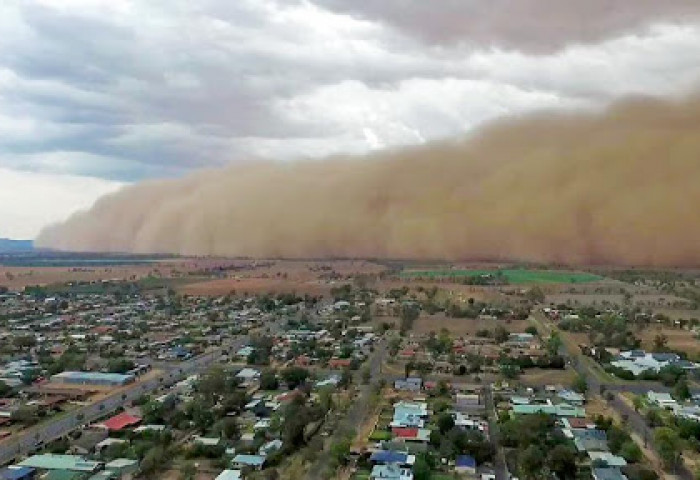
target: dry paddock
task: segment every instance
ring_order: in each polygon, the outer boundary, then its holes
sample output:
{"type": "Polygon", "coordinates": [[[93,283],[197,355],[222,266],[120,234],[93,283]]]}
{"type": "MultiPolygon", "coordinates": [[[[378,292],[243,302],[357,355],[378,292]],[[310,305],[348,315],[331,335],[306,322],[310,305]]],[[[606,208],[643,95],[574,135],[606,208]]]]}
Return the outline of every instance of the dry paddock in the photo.
{"type": "Polygon", "coordinates": [[[453,318],[447,317],[443,314],[422,316],[414,322],[413,332],[417,334],[425,334],[432,331],[436,332],[440,332],[443,328],[448,330],[454,336],[475,336],[476,332],[480,330],[494,330],[499,324],[511,333],[522,332],[531,324],[528,320],[497,320],[481,319],[453,318]]]}

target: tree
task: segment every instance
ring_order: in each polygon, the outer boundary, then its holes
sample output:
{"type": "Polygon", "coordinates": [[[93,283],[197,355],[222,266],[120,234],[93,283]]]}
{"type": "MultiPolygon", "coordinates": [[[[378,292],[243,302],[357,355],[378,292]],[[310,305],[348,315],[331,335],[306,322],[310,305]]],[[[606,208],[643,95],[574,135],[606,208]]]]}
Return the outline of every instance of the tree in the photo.
{"type": "Polygon", "coordinates": [[[666,350],[667,348],[668,341],[668,337],[664,334],[657,334],[654,338],[653,345],[655,353],[656,352],[662,352],[666,350]]]}
{"type": "Polygon", "coordinates": [[[528,300],[533,303],[543,303],[545,300],[545,294],[539,286],[535,286],[527,291],[525,295],[528,300]]]}
{"type": "Polygon", "coordinates": [[[509,334],[507,330],[501,325],[499,325],[495,328],[494,333],[494,339],[495,339],[497,343],[503,343],[508,340],[509,336],[509,334]]]}
{"type": "Polygon", "coordinates": [[[352,383],[353,378],[350,369],[347,368],[342,371],[341,378],[339,384],[340,387],[347,389],[352,383]]]}
{"type": "Polygon", "coordinates": [[[307,369],[300,367],[290,367],[285,369],[281,372],[281,376],[287,385],[290,390],[295,388],[306,381],[310,374],[310,373],[307,369]]]}
{"type": "Polygon", "coordinates": [[[633,398],[633,403],[635,411],[635,412],[639,412],[640,409],[644,406],[645,402],[644,398],[640,395],[635,395],[633,398]]]}
{"type": "Polygon", "coordinates": [[[628,462],[632,463],[636,463],[640,461],[642,457],[642,452],[639,446],[632,440],[627,440],[621,447],[619,454],[628,462]]]}
{"type": "Polygon", "coordinates": [[[522,477],[528,479],[537,478],[541,472],[544,465],[545,456],[541,449],[534,445],[531,445],[520,453],[518,461],[522,477]]]}
{"type": "Polygon", "coordinates": [[[431,480],[431,467],[427,460],[426,455],[417,455],[413,468],[414,480],[431,480]]]}
{"type": "Polygon", "coordinates": [[[32,347],[36,346],[37,342],[34,335],[25,335],[19,336],[14,338],[14,346],[20,350],[26,350],[32,347]]]}
{"type": "Polygon", "coordinates": [[[404,302],[401,307],[400,317],[401,323],[400,329],[402,333],[404,333],[412,329],[414,321],[419,317],[420,313],[420,307],[416,304],[412,302],[404,302]]]}
{"type": "Polygon", "coordinates": [[[588,384],[586,378],[582,375],[578,374],[576,378],[573,385],[573,389],[577,392],[583,394],[585,394],[588,390],[588,384]]]}
{"type": "Polygon", "coordinates": [[[685,377],[681,377],[678,381],[674,386],[672,392],[673,397],[680,401],[684,401],[690,398],[691,394],[689,388],[687,379],[685,377]]]}
{"type": "Polygon", "coordinates": [[[266,370],[261,373],[260,379],[260,390],[277,390],[279,386],[279,382],[278,382],[276,374],[274,370],[266,370]]]}
{"type": "Polygon", "coordinates": [[[547,458],[547,464],[550,471],[557,474],[558,478],[563,479],[571,479],[575,478],[577,469],[576,466],[576,455],[570,448],[564,445],[560,444],[551,449],[547,458]]]}
{"type": "Polygon", "coordinates": [[[164,467],[167,463],[168,457],[165,450],[162,446],[155,446],[147,451],[140,465],[141,472],[150,478],[159,468],[164,467]]]}
{"type": "Polygon", "coordinates": [[[371,378],[371,372],[369,367],[365,366],[362,370],[362,381],[364,384],[368,384],[370,382],[371,378]]]}
{"type": "Polygon", "coordinates": [[[12,388],[4,382],[5,381],[0,380],[0,397],[4,397],[8,395],[12,390],[12,388]]]}
{"type": "Polygon", "coordinates": [[[673,429],[666,427],[656,428],[654,432],[654,442],[656,449],[666,468],[675,468],[680,459],[680,454],[682,445],[681,440],[673,429]]]}
{"type": "Polygon", "coordinates": [[[563,344],[562,340],[557,332],[552,332],[548,338],[546,347],[549,354],[553,356],[558,355],[560,349],[563,344]]]}
{"type": "Polygon", "coordinates": [[[15,422],[21,423],[27,426],[36,424],[39,420],[39,412],[37,406],[29,406],[25,405],[21,406],[11,414],[11,419],[15,422]]]}
{"type": "Polygon", "coordinates": [[[438,425],[439,431],[443,434],[445,434],[454,428],[455,424],[454,420],[451,414],[447,413],[444,413],[439,416],[438,421],[438,425]]]}
{"type": "Polygon", "coordinates": [[[180,480],[192,480],[196,477],[197,470],[195,466],[192,462],[187,462],[181,467],[180,476],[180,480]]]}
{"type": "Polygon", "coordinates": [[[331,457],[333,464],[336,468],[341,465],[346,465],[348,461],[350,451],[351,443],[349,439],[342,439],[341,441],[335,442],[331,445],[330,450],[331,457]]]}
{"type": "Polygon", "coordinates": [[[109,359],[107,366],[108,372],[112,373],[116,373],[123,374],[134,368],[134,362],[131,360],[123,358],[109,359]]]}

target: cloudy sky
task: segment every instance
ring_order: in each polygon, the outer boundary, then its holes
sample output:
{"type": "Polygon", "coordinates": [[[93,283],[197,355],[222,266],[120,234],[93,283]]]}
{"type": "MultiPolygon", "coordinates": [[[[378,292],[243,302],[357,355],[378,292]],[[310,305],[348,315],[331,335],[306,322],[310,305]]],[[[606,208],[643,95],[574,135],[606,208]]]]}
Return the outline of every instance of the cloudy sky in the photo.
{"type": "Polygon", "coordinates": [[[192,170],[261,158],[289,160],[420,143],[465,132],[490,119],[542,108],[597,108],[621,96],[632,94],[678,95],[700,86],[700,2],[693,0],[433,0],[2,0],[0,8],[0,237],[31,238],[47,223],[64,219],[70,212],[87,207],[99,196],[134,181],[183,175],[192,170]]]}

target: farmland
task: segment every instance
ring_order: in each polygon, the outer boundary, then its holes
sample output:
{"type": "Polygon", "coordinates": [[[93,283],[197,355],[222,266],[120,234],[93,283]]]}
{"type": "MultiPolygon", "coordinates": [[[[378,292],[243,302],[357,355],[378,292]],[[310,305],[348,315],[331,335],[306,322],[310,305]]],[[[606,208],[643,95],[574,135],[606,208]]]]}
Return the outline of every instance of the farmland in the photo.
{"type": "Polygon", "coordinates": [[[406,279],[417,278],[442,279],[465,279],[471,277],[494,276],[499,275],[506,279],[509,284],[572,284],[596,282],[604,278],[591,273],[559,270],[504,269],[440,269],[438,270],[405,270],[400,273],[401,277],[406,279]]]}

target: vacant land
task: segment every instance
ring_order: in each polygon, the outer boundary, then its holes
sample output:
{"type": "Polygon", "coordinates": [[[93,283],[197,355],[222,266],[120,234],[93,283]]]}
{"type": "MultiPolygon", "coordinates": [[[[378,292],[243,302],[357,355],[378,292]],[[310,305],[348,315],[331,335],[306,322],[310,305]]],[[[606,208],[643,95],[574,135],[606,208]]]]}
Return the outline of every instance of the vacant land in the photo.
{"type": "Polygon", "coordinates": [[[413,331],[416,334],[426,334],[432,331],[438,332],[444,328],[450,331],[451,335],[462,336],[475,336],[476,332],[480,330],[493,330],[496,326],[501,325],[510,332],[523,332],[530,324],[528,320],[502,320],[480,319],[456,318],[451,318],[441,314],[422,316],[414,322],[413,331]]]}
{"type": "Polygon", "coordinates": [[[653,350],[655,338],[659,335],[665,336],[667,340],[667,347],[673,350],[686,352],[690,355],[697,355],[700,351],[700,340],[696,337],[692,331],[680,329],[675,329],[658,326],[652,326],[639,332],[634,333],[642,340],[642,348],[649,351],[653,350]]]}
{"type": "Polygon", "coordinates": [[[501,274],[507,279],[510,284],[560,284],[558,283],[570,284],[596,282],[602,279],[600,276],[584,272],[552,270],[508,269],[467,269],[463,270],[451,269],[441,269],[437,270],[405,270],[399,275],[404,278],[455,278],[476,277],[480,276],[501,274]]]}
{"type": "Polygon", "coordinates": [[[544,384],[569,387],[573,384],[576,377],[576,373],[573,369],[569,368],[559,370],[555,369],[544,369],[534,368],[524,370],[519,377],[519,381],[528,386],[540,386],[544,384]]]}

